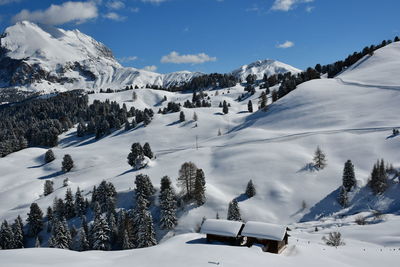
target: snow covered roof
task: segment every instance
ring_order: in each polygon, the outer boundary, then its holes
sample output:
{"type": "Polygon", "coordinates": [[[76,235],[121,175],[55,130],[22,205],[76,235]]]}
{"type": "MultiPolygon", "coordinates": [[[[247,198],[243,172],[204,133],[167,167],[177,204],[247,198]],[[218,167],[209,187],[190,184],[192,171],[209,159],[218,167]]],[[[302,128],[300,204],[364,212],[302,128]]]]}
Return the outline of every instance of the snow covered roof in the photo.
{"type": "Polygon", "coordinates": [[[218,219],[207,219],[203,224],[200,232],[204,234],[211,234],[230,237],[236,237],[239,233],[243,225],[243,223],[238,221],[222,220],[218,219]]]}
{"type": "Polygon", "coordinates": [[[287,228],[287,226],[273,224],[261,222],[249,221],[245,224],[241,234],[242,236],[258,238],[271,240],[282,241],[285,235],[287,228]]]}

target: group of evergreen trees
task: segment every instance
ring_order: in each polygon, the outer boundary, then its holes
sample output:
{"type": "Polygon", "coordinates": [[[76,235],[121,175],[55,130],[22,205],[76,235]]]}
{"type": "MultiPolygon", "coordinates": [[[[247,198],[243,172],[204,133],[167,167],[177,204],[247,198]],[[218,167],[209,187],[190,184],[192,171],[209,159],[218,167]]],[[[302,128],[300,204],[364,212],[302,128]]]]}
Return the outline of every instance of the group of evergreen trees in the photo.
{"type": "Polygon", "coordinates": [[[87,110],[88,99],[87,95],[84,95],[82,90],[75,90],[63,93],[60,93],[55,96],[47,98],[36,98],[11,105],[2,105],[0,108],[0,157],[3,157],[11,153],[25,148],[29,146],[54,146],[58,144],[58,135],[63,132],[71,128],[87,110]]]}
{"type": "Polygon", "coordinates": [[[169,88],[169,90],[174,91],[196,90],[209,89],[222,88],[226,88],[235,86],[238,81],[234,75],[213,73],[214,74],[206,74],[201,76],[195,77],[188,82],[178,87],[169,88]]]}
{"type": "Polygon", "coordinates": [[[142,147],[140,143],[133,143],[131,147],[131,151],[128,155],[127,160],[128,158],[128,162],[132,167],[133,168],[137,170],[145,167],[147,163],[146,162],[145,157],[152,159],[154,156],[150,146],[149,143],[146,142],[143,147],[142,147]]]}

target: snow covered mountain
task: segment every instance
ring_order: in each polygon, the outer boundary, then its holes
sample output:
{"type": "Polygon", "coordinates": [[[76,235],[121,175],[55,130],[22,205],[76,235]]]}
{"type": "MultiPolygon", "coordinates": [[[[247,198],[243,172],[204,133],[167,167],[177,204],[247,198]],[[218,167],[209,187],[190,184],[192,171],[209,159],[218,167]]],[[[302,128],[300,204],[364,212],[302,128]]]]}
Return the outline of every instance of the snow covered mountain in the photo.
{"type": "Polygon", "coordinates": [[[132,68],[122,67],[113,56],[111,50],[101,43],[77,30],[69,31],[44,25],[38,25],[30,22],[22,21],[6,29],[0,40],[0,87],[22,87],[47,92],[54,89],[60,90],[81,88],[86,89],[112,88],[117,89],[130,85],[144,86],[148,84],[166,87],[178,85],[189,80],[202,73],[184,71],[167,74],[163,74],[132,68]]]}
{"type": "Polygon", "coordinates": [[[274,60],[268,59],[266,60],[259,60],[247,65],[244,65],[237,69],[232,71],[231,74],[243,81],[250,74],[255,74],[257,77],[257,79],[262,79],[265,73],[269,76],[275,74],[282,74],[288,72],[295,74],[301,72],[301,70],[284,63],[274,60]]]}
{"type": "MultiPolygon", "coordinates": [[[[13,87],[44,92],[50,92],[55,89],[59,91],[71,89],[81,89],[96,90],[109,88],[120,89],[130,85],[142,87],[148,84],[165,87],[178,86],[189,81],[194,77],[204,74],[197,72],[182,71],[164,74],[128,67],[123,67],[114,57],[111,50],[101,43],[77,30],[69,31],[45,25],[39,25],[24,21],[7,28],[0,38],[0,88],[13,87]]],[[[296,73],[301,71],[286,64],[272,60],[264,60],[243,66],[231,73],[242,80],[249,74],[256,74],[260,80],[265,73],[269,75],[288,72],[296,73]]]]}

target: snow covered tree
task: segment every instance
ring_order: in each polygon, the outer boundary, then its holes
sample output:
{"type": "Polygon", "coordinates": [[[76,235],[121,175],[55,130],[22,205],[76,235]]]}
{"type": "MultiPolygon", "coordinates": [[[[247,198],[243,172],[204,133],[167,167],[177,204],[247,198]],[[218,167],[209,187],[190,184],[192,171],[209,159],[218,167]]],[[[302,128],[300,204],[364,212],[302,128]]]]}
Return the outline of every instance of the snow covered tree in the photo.
{"type": "Polygon", "coordinates": [[[253,111],[253,105],[251,100],[249,100],[248,103],[248,112],[252,113],[253,111]]]}
{"type": "Polygon", "coordinates": [[[324,153],[322,151],[319,146],[318,146],[315,152],[314,159],[314,165],[319,169],[323,169],[325,168],[327,164],[326,163],[326,157],[324,153]]]}
{"type": "Polygon", "coordinates": [[[144,153],[142,146],[141,147],[140,143],[133,143],[131,149],[131,151],[128,156],[128,162],[133,168],[137,170],[144,167],[145,166],[145,162],[144,153]]]}
{"type": "Polygon", "coordinates": [[[53,248],[68,249],[70,249],[71,245],[72,239],[65,217],[61,219],[56,219],[53,225],[53,228],[51,236],[49,240],[49,246],[53,248]]]}
{"type": "Polygon", "coordinates": [[[30,207],[30,211],[28,214],[27,223],[28,221],[28,232],[31,237],[35,237],[43,228],[43,213],[39,206],[38,207],[37,203],[32,203],[30,207]]]}
{"type": "Polygon", "coordinates": [[[93,225],[92,234],[93,249],[96,250],[110,250],[111,246],[111,242],[109,225],[108,224],[106,220],[100,216],[96,218],[93,225]]]}
{"type": "Polygon", "coordinates": [[[177,224],[176,212],[177,206],[175,193],[171,185],[171,182],[168,176],[164,176],[161,180],[161,185],[159,198],[161,214],[160,217],[160,229],[166,229],[170,230],[174,228],[177,224]]]}
{"type": "Polygon", "coordinates": [[[374,166],[371,174],[371,178],[369,182],[369,184],[372,190],[375,194],[380,194],[384,192],[387,189],[388,185],[388,179],[385,167],[385,164],[383,158],[380,162],[379,159],[376,164],[374,166]]]}
{"type": "Polygon", "coordinates": [[[341,237],[341,233],[339,232],[333,232],[329,233],[329,234],[327,239],[325,236],[321,239],[329,246],[334,246],[336,247],[341,245],[345,245],[341,237]]]}
{"type": "Polygon", "coordinates": [[[132,93],[132,100],[133,102],[137,100],[137,94],[134,90],[132,93]]]}
{"type": "Polygon", "coordinates": [[[85,200],[82,195],[81,192],[80,188],[78,187],[76,192],[75,195],[75,200],[74,205],[75,213],[77,216],[81,216],[85,214],[86,212],[87,207],[86,206],[85,200]]]}
{"type": "Polygon", "coordinates": [[[135,188],[136,198],[137,198],[140,196],[144,198],[146,201],[150,202],[151,198],[154,194],[156,191],[148,175],[140,174],[136,176],[135,182],[136,190],[135,188]]]}
{"type": "Polygon", "coordinates": [[[193,194],[196,177],[197,166],[192,162],[185,162],[181,167],[180,171],[179,169],[178,185],[181,187],[183,195],[188,199],[192,199],[193,198],[193,194]]]}
{"type": "Polygon", "coordinates": [[[348,199],[348,193],[347,189],[343,186],[340,187],[340,188],[338,201],[341,206],[343,207],[347,207],[348,205],[349,200],[348,199]]]}
{"type": "Polygon", "coordinates": [[[133,249],[134,247],[134,245],[130,238],[129,239],[128,231],[125,229],[123,233],[122,249],[124,250],[129,249],[133,249]]]}
{"type": "Polygon", "coordinates": [[[218,134],[216,135],[221,136],[222,135],[221,131],[222,130],[218,129],[218,134]]]}
{"type": "Polygon", "coordinates": [[[4,220],[0,228],[0,247],[3,249],[11,249],[15,248],[15,245],[13,232],[11,227],[6,220],[4,220]]]}
{"type": "Polygon", "coordinates": [[[65,216],[67,219],[71,219],[71,218],[75,217],[75,209],[73,196],[72,191],[69,187],[66,192],[64,206],[65,212],[65,216]]]}
{"type": "Polygon", "coordinates": [[[47,150],[44,157],[45,161],[45,163],[47,163],[51,162],[55,160],[55,156],[52,150],[50,149],[48,150],[47,150]]]}
{"type": "Polygon", "coordinates": [[[245,194],[250,198],[256,195],[256,190],[254,185],[252,181],[253,180],[249,180],[249,181],[246,188],[245,194]]]}
{"type": "Polygon", "coordinates": [[[206,185],[205,179],[205,175],[203,170],[201,169],[197,169],[196,172],[196,176],[194,186],[193,197],[196,202],[197,205],[200,206],[204,204],[206,200],[205,193],[205,183],[206,185]]]}
{"type": "Polygon", "coordinates": [[[249,74],[246,78],[246,82],[249,84],[254,84],[257,78],[258,77],[254,74],[249,74]]]}
{"type": "Polygon", "coordinates": [[[90,245],[88,239],[87,234],[83,228],[81,228],[78,232],[76,241],[77,243],[76,247],[77,251],[86,251],[90,249],[90,245]]]}
{"type": "Polygon", "coordinates": [[[179,120],[180,122],[184,122],[185,120],[185,115],[183,111],[181,111],[179,116],[179,120]]]}
{"type": "Polygon", "coordinates": [[[62,171],[64,172],[68,172],[73,168],[74,164],[74,163],[71,156],[69,154],[65,154],[67,155],[64,155],[62,163],[62,171]]]}
{"type": "Polygon", "coordinates": [[[227,218],[227,220],[239,221],[243,220],[241,218],[240,211],[238,203],[236,199],[233,199],[229,204],[227,218]]]}
{"type": "Polygon", "coordinates": [[[342,181],[343,179],[343,186],[346,190],[348,192],[352,190],[357,184],[357,180],[356,179],[354,170],[354,166],[351,161],[352,160],[348,160],[344,165],[343,176],[342,181]]]}
{"type": "Polygon", "coordinates": [[[154,157],[153,153],[150,146],[148,142],[146,142],[143,147],[143,152],[145,156],[151,159],[154,157]]]}
{"type": "Polygon", "coordinates": [[[47,180],[46,180],[44,184],[44,196],[46,196],[52,193],[53,193],[54,190],[53,185],[54,184],[53,181],[47,180]]]}
{"type": "Polygon", "coordinates": [[[140,248],[148,247],[153,246],[157,244],[157,242],[155,238],[155,234],[153,222],[151,214],[148,210],[144,210],[143,215],[142,223],[138,226],[137,241],[137,247],[140,248]]]}
{"type": "Polygon", "coordinates": [[[63,182],[63,187],[67,187],[69,184],[69,178],[68,177],[64,179],[63,182]]]}
{"type": "Polygon", "coordinates": [[[193,115],[193,121],[198,121],[198,116],[196,112],[194,112],[193,115]]]}
{"type": "Polygon", "coordinates": [[[65,205],[63,200],[61,199],[55,198],[53,202],[53,209],[54,217],[56,217],[60,219],[65,216],[65,205]]]}
{"type": "Polygon", "coordinates": [[[23,223],[21,217],[18,215],[17,219],[16,219],[11,227],[13,232],[14,244],[14,248],[23,248],[24,246],[23,223]]]}

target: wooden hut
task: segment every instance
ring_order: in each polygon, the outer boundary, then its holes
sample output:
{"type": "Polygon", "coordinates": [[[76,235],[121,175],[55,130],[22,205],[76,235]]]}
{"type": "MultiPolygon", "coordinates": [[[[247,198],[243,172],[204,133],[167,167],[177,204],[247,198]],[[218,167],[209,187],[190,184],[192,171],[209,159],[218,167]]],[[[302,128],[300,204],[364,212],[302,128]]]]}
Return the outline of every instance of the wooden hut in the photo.
{"type": "Polygon", "coordinates": [[[203,224],[200,231],[201,233],[206,234],[207,242],[216,241],[227,243],[234,245],[240,245],[241,241],[240,233],[244,226],[243,222],[215,219],[207,219],[203,224]]]}
{"type": "Polygon", "coordinates": [[[290,230],[285,226],[267,223],[260,222],[248,221],[241,232],[240,235],[244,237],[246,241],[247,246],[251,246],[254,244],[259,244],[263,245],[263,251],[278,254],[282,252],[286,247],[288,243],[288,235],[287,231],[290,230]]]}

